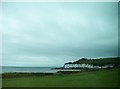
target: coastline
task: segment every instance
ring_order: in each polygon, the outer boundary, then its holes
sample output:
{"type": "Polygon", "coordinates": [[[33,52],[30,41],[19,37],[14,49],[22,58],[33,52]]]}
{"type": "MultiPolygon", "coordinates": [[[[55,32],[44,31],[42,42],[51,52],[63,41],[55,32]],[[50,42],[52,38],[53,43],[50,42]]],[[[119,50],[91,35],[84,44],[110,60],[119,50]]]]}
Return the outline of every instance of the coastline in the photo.
{"type": "Polygon", "coordinates": [[[104,86],[109,87],[116,87],[120,86],[118,84],[119,81],[117,80],[119,75],[118,76],[119,68],[114,68],[112,69],[103,69],[91,71],[74,72],[67,72],[69,71],[65,72],[59,72],[51,74],[45,73],[47,74],[41,73],[42,74],[38,73],[39,74],[35,73],[36,74],[32,73],[29,73],[25,74],[27,73],[22,74],[18,73],[16,74],[14,73],[4,74],[4,77],[2,80],[3,84],[3,87],[75,87],[73,86],[78,87],[106,87],[104,86]],[[6,74],[7,77],[5,77],[6,74]],[[8,77],[9,75],[9,79],[8,77]]]}
{"type": "Polygon", "coordinates": [[[68,70],[67,68],[68,71],[61,70],[58,71],[54,73],[42,72],[12,72],[4,73],[0,74],[0,76],[1,74],[3,79],[10,78],[16,78],[29,77],[38,77],[51,76],[58,75],[67,74],[71,74],[82,73],[87,72],[100,71],[105,70],[103,71],[107,70],[118,69],[120,68],[114,68],[110,69],[109,68],[105,69],[83,69],[79,71],[75,71],[75,70],[73,71],[69,71],[69,68],[68,70]]]}

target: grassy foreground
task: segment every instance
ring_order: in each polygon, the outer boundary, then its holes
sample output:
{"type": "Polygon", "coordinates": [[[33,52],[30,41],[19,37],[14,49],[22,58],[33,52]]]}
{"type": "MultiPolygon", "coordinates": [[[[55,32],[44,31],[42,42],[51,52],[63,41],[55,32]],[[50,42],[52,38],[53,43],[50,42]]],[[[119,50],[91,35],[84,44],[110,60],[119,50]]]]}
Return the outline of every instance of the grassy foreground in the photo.
{"type": "Polygon", "coordinates": [[[105,70],[101,70],[88,72],[84,72],[75,74],[62,74],[49,76],[39,77],[32,77],[16,78],[10,78],[4,79],[2,80],[3,86],[4,87],[119,87],[118,73],[118,69],[109,69],[105,70]]]}

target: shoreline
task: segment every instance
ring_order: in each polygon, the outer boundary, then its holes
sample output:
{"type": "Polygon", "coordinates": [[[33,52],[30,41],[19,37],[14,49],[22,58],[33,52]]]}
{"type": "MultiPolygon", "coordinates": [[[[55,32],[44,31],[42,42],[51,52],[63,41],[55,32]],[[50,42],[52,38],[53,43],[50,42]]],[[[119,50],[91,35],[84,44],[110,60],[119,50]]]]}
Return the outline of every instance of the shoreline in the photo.
{"type": "Polygon", "coordinates": [[[33,72],[14,72],[4,73],[0,74],[0,76],[1,74],[3,79],[12,78],[17,78],[30,77],[40,77],[51,76],[58,75],[69,74],[73,74],[87,72],[91,72],[103,70],[107,70],[118,69],[119,71],[119,68],[113,68],[109,69],[86,69],[79,71],[58,71],[55,73],[49,73],[45,72],[47,73],[41,72],[37,72],[39,73],[33,72]]]}
{"type": "Polygon", "coordinates": [[[87,87],[85,86],[91,87],[89,86],[94,87],[92,86],[97,87],[106,87],[104,86],[109,87],[114,87],[119,86],[118,83],[119,83],[118,78],[119,74],[118,76],[119,68],[115,68],[113,69],[104,69],[93,71],[84,71],[77,73],[70,73],[72,72],[66,74],[62,72],[63,73],[58,73],[51,75],[47,75],[43,76],[38,74],[37,76],[37,74],[33,75],[32,74],[28,75],[29,74],[25,75],[27,76],[18,74],[20,76],[14,77],[14,75],[15,74],[11,74],[12,77],[13,75],[13,78],[11,78],[9,74],[8,74],[10,78],[3,78],[2,81],[3,87],[46,87],[47,84],[47,87],[61,87],[59,86],[64,87],[87,87]]]}

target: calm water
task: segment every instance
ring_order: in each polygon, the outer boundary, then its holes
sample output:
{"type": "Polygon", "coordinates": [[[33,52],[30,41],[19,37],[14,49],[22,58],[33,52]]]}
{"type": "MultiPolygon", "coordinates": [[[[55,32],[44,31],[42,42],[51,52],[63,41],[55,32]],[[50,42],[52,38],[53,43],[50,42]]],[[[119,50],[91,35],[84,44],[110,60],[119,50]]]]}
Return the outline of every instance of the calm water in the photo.
{"type": "Polygon", "coordinates": [[[8,67],[4,66],[3,68],[2,66],[2,73],[16,72],[28,72],[41,73],[56,73],[58,71],[80,71],[82,70],[72,69],[52,69],[56,67],[8,67]]]}
{"type": "Polygon", "coordinates": [[[39,73],[37,72],[48,73],[54,73],[58,71],[58,70],[53,69],[50,67],[2,67],[2,73],[13,72],[33,72],[37,73],[35,72],[39,73]]]}

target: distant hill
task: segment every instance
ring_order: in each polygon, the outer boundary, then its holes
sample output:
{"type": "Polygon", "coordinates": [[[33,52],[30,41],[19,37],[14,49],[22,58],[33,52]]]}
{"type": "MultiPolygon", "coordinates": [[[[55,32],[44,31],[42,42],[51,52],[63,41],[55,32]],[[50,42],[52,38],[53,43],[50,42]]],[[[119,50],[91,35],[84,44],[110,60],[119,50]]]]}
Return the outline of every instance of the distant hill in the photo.
{"type": "Polygon", "coordinates": [[[99,65],[112,64],[119,65],[120,63],[120,57],[113,57],[109,58],[105,58],[93,59],[82,58],[76,61],[72,62],[64,63],[67,64],[88,64],[99,65]]]}

